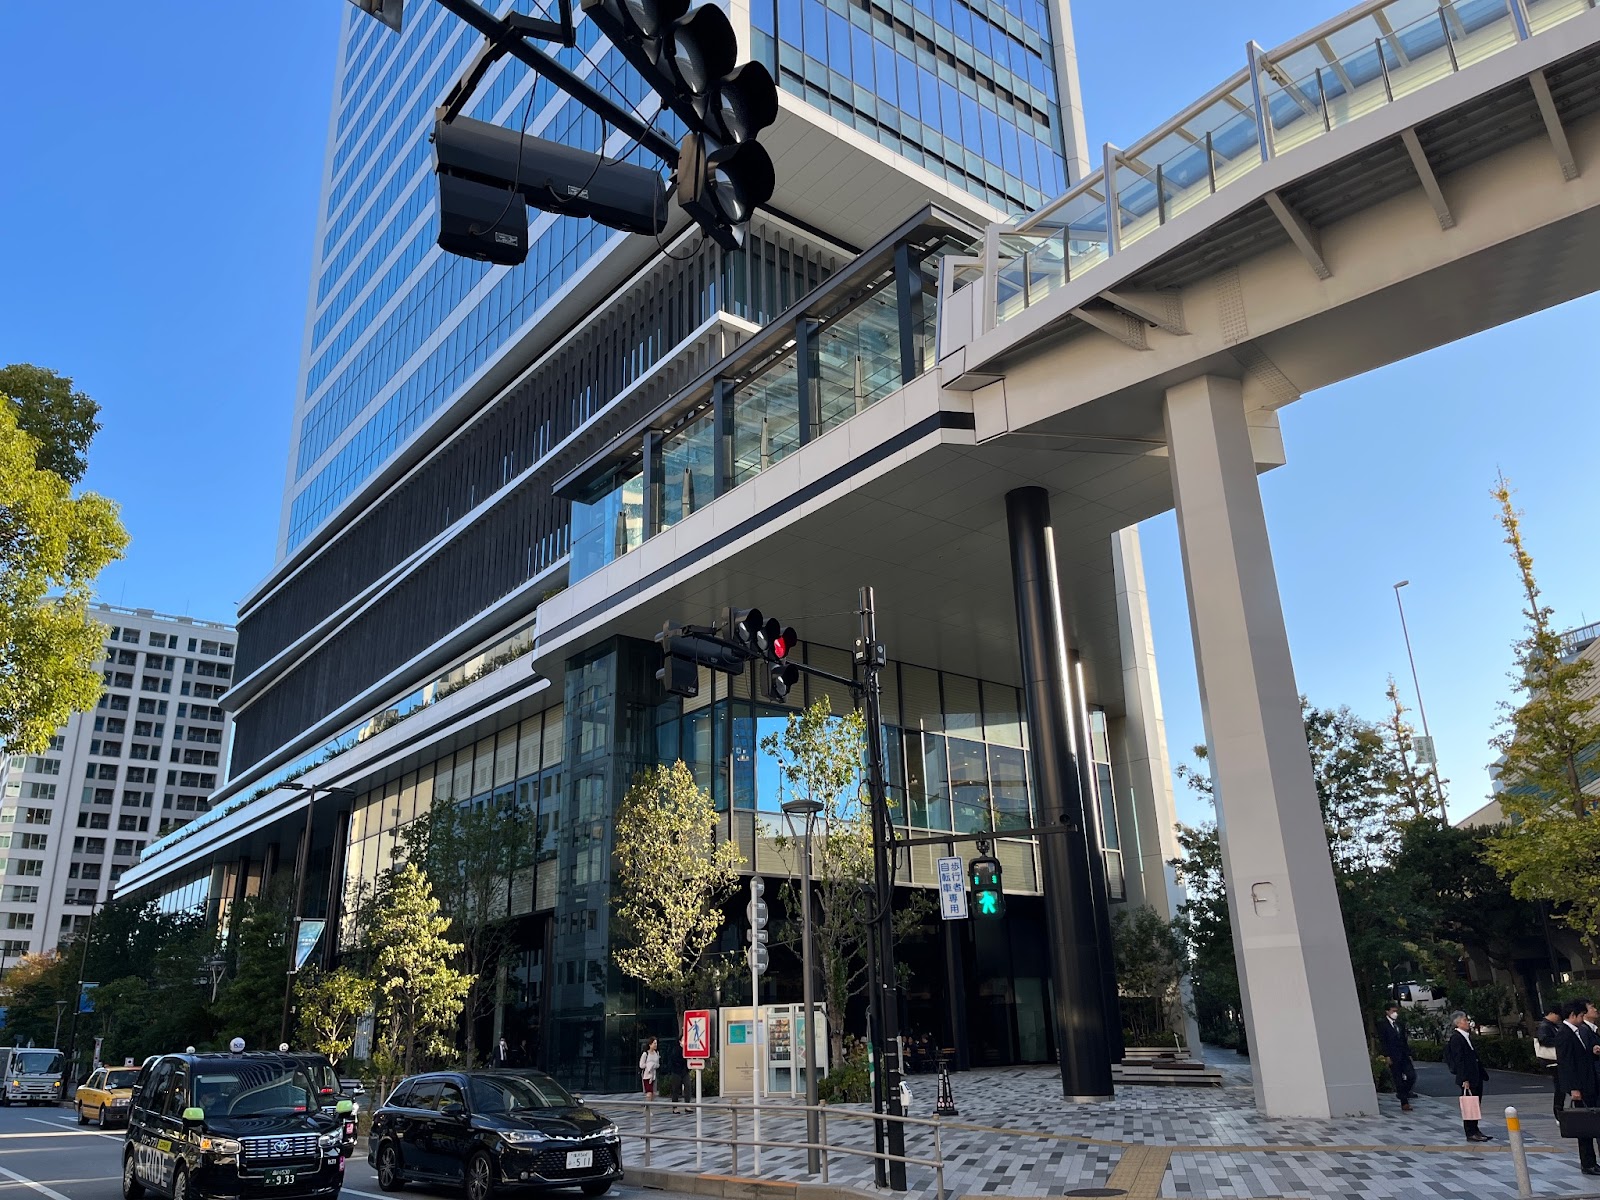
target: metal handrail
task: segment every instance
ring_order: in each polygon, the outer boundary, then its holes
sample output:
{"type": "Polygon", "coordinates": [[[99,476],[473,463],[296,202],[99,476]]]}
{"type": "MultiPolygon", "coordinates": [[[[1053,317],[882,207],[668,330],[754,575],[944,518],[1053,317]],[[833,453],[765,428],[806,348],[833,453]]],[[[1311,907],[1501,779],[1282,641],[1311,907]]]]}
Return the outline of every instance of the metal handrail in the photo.
{"type": "Polygon", "coordinates": [[[697,1149],[697,1168],[700,1164],[698,1150],[705,1145],[727,1147],[733,1174],[739,1171],[738,1149],[789,1149],[819,1152],[822,1183],[829,1182],[829,1154],[837,1154],[927,1168],[934,1172],[937,1200],[945,1200],[941,1117],[926,1118],[831,1107],[825,1102],[812,1106],[792,1103],[762,1104],[759,1110],[769,1116],[790,1116],[800,1119],[812,1111],[819,1113],[819,1142],[780,1140],[755,1136],[740,1138],[737,1119],[741,1111],[754,1114],[755,1106],[728,1101],[681,1101],[674,1104],[675,1110],[693,1112],[698,1118],[706,1112],[728,1112],[731,1127],[727,1136],[655,1132],[651,1127],[652,1113],[664,1102],[660,1101],[604,1099],[603,1108],[641,1109],[646,1123],[642,1135],[644,1143],[644,1166],[650,1166],[653,1141],[693,1144],[697,1149]],[[882,1121],[932,1129],[934,1140],[933,1158],[924,1158],[844,1145],[830,1145],[827,1136],[829,1118],[871,1123],[882,1121]]]}

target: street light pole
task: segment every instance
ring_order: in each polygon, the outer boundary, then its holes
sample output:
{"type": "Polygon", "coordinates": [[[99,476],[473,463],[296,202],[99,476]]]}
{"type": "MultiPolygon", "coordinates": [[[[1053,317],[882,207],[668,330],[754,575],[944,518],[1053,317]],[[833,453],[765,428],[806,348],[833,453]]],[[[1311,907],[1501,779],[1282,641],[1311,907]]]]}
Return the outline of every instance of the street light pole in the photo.
{"type": "Polygon", "coordinates": [[[83,986],[85,979],[87,954],[92,938],[94,917],[101,902],[97,899],[92,905],[83,941],[83,947],[80,959],[77,988],[72,1001],[74,1016],[70,1029],[69,1080],[63,1087],[63,1095],[77,1080],[77,1040],[79,1019],[82,1009],[83,986]]]}
{"type": "Polygon", "coordinates": [[[816,1074],[816,1044],[811,896],[812,874],[812,843],[815,820],[824,805],[813,799],[796,799],[781,806],[788,817],[802,816],[804,820],[802,875],[802,954],[806,1114],[807,1168],[809,1174],[815,1175],[820,1172],[818,1101],[816,1074]]]}
{"type": "Polygon", "coordinates": [[[63,1014],[68,1002],[65,1000],[58,1000],[55,1002],[58,1012],[52,1039],[52,1046],[59,1047],[59,1032],[63,1014]]]}
{"type": "Polygon", "coordinates": [[[1438,773],[1437,748],[1431,736],[1422,697],[1419,678],[1413,653],[1400,589],[1409,585],[1410,580],[1401,580],[1393,585],[1417,701],[1419,716],[1422,724],[1424,736],[1428,739],[1431,759],[1430,766],[1436,796],[1442,821],[1449,824],[1444,795],[1438,773]]]}

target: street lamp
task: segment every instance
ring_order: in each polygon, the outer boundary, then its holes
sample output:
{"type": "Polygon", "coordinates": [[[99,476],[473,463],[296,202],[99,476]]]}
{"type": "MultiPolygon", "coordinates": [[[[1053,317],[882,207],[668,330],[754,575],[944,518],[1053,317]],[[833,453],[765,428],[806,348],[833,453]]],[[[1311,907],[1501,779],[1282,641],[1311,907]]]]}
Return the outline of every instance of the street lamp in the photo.
{"type": "Polygon", "coordinates": [[[812,840],[816,816],[824,809],[821,803],[813,799],[795,799],[782,804],[782,810],[789,819],[798,816],[804,819],[802,874],[802,950],[806,1108],[807,1171],[814,1176],[820,1172],[818,1104],[816,1068],[815,1011],[811,903],[812,840]]]}
{"type": "Polygon", "coordinates": [[[1422,724],[1424,736],[1428,739],[1431,760],[1430,766],[1442,821],[1448,826],[1449,821],[1437,767],[1437,750],[1429,729],[1421,692],[1419,679],[1410,640],[1400,589],[1409,585],[1410,580],[1401,580],[1393,585],[1417,700],[1419,716],[1422,724]]]}
{"type": "Polygon", "coordinates": [[[62,1016],[66,1007],[68,1002],[64,999],[55,1001],[58,1012],[52,1040],[52,1046],[59,1046],[59,1033],[62,1016]]]}

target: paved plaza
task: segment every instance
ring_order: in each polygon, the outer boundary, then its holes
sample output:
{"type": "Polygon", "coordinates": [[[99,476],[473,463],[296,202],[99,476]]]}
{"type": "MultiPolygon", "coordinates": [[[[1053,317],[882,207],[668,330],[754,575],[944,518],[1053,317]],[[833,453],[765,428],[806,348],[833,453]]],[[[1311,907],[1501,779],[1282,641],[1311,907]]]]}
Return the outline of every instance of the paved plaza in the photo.
{"type": "MultiPolygon", "coordinates": [[[[1419,1096],[1411,1114],[1402,1114],[1393,1096],[1380,1096],[1380,1117],[1342,1120],[1275,1120],[1256,1114],[1248,1061],[1228,1052],[1211,1052],[1206,1058],[1225,1073],[1222,1088],[1123,1087],[1113,1102],[1099,1105],[1064,1104],[1059,1098],[1059,1075],[1048,1066],[976,1070],[952,1076],[959,1116],[943,1120],[937,1132],[948,1197],[1031,1197],[1099,1194],[1146,1198],[1290,1198],[1509,1200],[1518,1193],[1502,1115],[1506,1103],[1516,1102],[1523,1120],[1535,1195],[1550,1197],[1581,1195],[1588,1180],[1578,1172],[1574,1146],[1557,1138],[1547,1092],[1486,1096],[1484,1129],[1497,1140],[1482,1146],[1467,1146],[1453,1098],[1419,1096]]],[[[664,1139],[694,1134],[694,1118],[659,1100],[651,1109],[651,1167],[694,1171],[694,1146],[664,1139]]],[[[628,1165],[644,1165],[642,1109],[617,1105],[638,1097],[594,1097],[593,1102],[618,1118],[629,1138],[628,1165]]],[[[804,1150],[780,1149],[763,1152],[759,1177],[790,1182],[808,1182],[804,1150]]],[[[861,1107],[844,1106],[829,1115],[829,1145],[869,1148],[871,1125],[844,1115],[861,1107]]],[[[758,1175],[746,1146],[734,1164],[726,1144],[702,1149],[701,1171],[749,1178],[758,1175]]],[[[872,1164],[834,1150],[829,1161],[830,1183],[872,1190],[872,1164]]],[[[803,1141],[803,1121],[768,1109],[763,1117],[763,1138],[803,1141]]],[[[930,1117],[937,1090],[933,1076],[912,1077],[913,1116],[930,1117]]],[[[909,1157],[934,1158],[936,1134],[931,1127],[914,1127],[907,1136],[909,1157]]],[[[934,1171],[915,1166],[908,1169],[909,1188],[918,1198],[935,1195],[934,1171]]],[[[732,1126],[726,1113],[703,1116],[705,1135],[726,1139],[732,1126]]],[[[739,1139],[751,1136],[748,1104],[737,1116],[739,1139]]]]}

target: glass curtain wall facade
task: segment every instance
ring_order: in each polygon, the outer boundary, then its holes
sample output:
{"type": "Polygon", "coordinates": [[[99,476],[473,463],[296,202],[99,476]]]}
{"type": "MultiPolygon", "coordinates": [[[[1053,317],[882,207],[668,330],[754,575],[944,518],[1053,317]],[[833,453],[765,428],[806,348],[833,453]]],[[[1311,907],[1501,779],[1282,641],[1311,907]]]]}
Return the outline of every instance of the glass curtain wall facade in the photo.
{"type": "MultiPolygon", "coordinates": [[[[674,1017],[612,967],[609,924],[613,815],[633,777],[644,767],[683,759],[722,814],[718,835],[738,845],[747,867],[768,876],[796,877],[799,867],[776,759],[763,745],[801,705],[824,699],[840,714],[854,707],[847,688],[808,676],[784,706],[752,694],[752,674],[730,678],[703,671],[699,698],[664,697],[654,676],[660,652],[653,643],[616,638],[568,662],[563,702],[359,796],[353,805],[344,860],[344,943],[355,934],[347,916],[395,860],[400,831],[442,796],[464,805],[495,805],[518,810],[534,851],[534,866],[503,889],[513,936],[495,985],[497,1013],[474,1032],[480,1053],[500,1034],[574,1087],[626,1087],[635,1075],[638,1037],[670,1028],[674,1017]]],[[[977,1061],[1040,1061],[1047,1057],[1046,977],[1037,952],[1043,933],[1036,841],[1023,833],[1037,822],[1020,694],[1015,687],[895,662],[886,674],[883,701],[888,782],[896,820],[906,837],[993,830],[1016,916],[998,931],[963,929],[971,1008],[988,1012],[990,1032],[973,1035],[977,1061]]],[[[945,1038],[940,1000],[950,966],[930,930],[905,948],[914,973],[907,999],[919,1025],[945,1038]]],[[[936,888],[938,845],[903,851],[896,865],[897,886],[936,888]]],[[[850,657],[843,649],[807,644],[806,661],[847,677],[850,657]]],[[[1110,766],[1098,763],[1108,846],[1117,840],[1110,766]]],[[[780,954],[772,981],[775,996],[799,977],[780,954]]],[[[739,919],[730,907],[728,948],[740,937],[739,919]]],[[[738,1002],[742,981],[731,982],[723,1002],[738,1002]]],[[[1097,743],[1104,746],[1103,720],[1096,719],[1097,743]]]]}
{"type": "MultiPolygon", "coordinates": [[[[443,253],[437,247],[436,199],[428,137],[433,109],[477,48],[480,37],[439,5],[416,5],[399,37],[375,38],[370,21],[353,8],[347,17],[303,379],[296,417],[282,554],[290,552],[437,409],[534,318],[540,307],[595,258],[616,234],[590,221],[535,213],[527,262],[509,270],[443,253]]],[[[604,131],[600,119],[512,61],[494,67],[466,114],[590,151],[600,151],[604,131]]],[[[653,95],[588,21],[578,23],[578,46],[556,52],[562,63],[631,107],[653,112],[653,95]]],[[[655,160],[613,133],[606,148],[630,161],[656,166],[655,160]]],[[[540,9],[533,0],[494,4],[496,11],[540,9]]],[[[671,138],[679,136],[675,118],[666,112],[656,122],[671,138]]]]}
{"type": "Polygon", "coordinates": [[[1050,12],[1039,0],[751,0],[753,54],[770,68],[780,87],[865,134],[893,152],[1004,210],[1032,210],[1066,189],[1067,180],[1050,12]]]}

